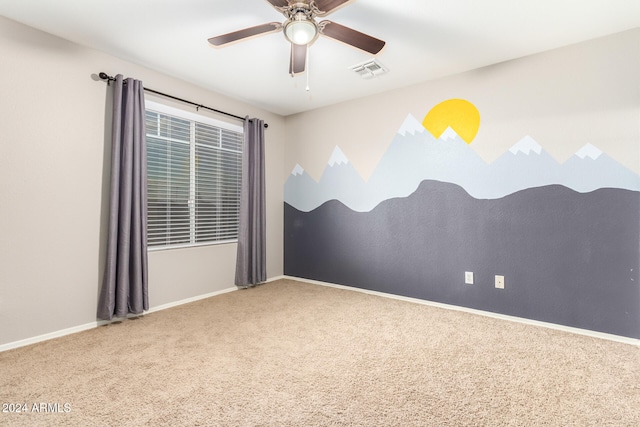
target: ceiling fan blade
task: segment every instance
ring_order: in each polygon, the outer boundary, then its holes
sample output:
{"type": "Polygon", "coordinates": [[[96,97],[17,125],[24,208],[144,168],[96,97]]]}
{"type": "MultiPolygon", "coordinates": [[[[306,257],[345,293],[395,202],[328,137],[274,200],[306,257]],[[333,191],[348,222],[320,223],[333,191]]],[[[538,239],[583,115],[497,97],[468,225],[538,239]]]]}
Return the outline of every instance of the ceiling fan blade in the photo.
{"type": "Polygon", "coordinates": [[[243,39],[274,32],[282,30],[282,24],[278,22],[273,22],[264,24],[229,33],[207,39],[212,46],[220,47],[243,39]]]}
{"type": "Polygon", "coordinates": [[[308,45],[298,45],[291,42],[291,55],[289,72],[292,77],[297,74],[304,72],[306,67],[306,61],[308,45]]]}
{"type": "Polygon", "coordinates": [[[315,0],[316,6],[320,12],[316,16],[325,16],[339,8],[354,0],[315,0]]]}
{"type": "Polygon", "coordinates": [[[380,52],[387,42],[381,40],[331,21],[325,21],[320,21],[319,25],[320,33],[328,37],[345,43],[357,48],[375,55],[380,52]]]}
{"type": "Polygon", "coordinates": [[[289,5],[289,4],[287,0],[265,0],[269,3],[275,8],[280,11],[283,11],[284,9],[288,9],[289,5]]]}

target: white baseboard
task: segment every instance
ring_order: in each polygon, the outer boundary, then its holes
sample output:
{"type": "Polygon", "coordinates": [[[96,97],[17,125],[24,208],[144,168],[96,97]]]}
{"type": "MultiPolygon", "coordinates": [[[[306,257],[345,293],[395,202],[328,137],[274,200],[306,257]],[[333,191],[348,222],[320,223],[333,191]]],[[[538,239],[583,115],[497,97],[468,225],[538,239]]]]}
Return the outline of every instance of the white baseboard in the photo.
{"type": "MultiPolygon", "coordinates": [[[[306,283],[359,292],[399,300],[480,315],[510,321],[568,332],[633,345],[640,347],[640,340],[636,339],[577,328],[506,315],[435,302],[374,291],[342,285],[282,275],[267,279],[266,283],[274,282],[283,279],[295,280],[306,283]]],[[[69,328],[21,340],[0,345],[0,352],[9,350],[60,337],[99,327],[123,319],[115,318],[109,321],[95,321],[69,328]]],[[[203,299],[212,297],[237,290],[236,286],[222,290],[150,308],[147,312],[141,315],[152,313],[203,299]]],[[[130,315],[126,318],[138,317],[139,315],[130,315]]]]}
{"type": "MultiPolygon", "coordinates": [[[[189,303],[208,298],[238,290],[237,286],[236,287],[228,288],[222,290],[209,293],[185,299],[179,301],[173,302],[150,308],[145,314],[151,313],[159,311],[189,303]]],[[[136,317],[136,315],[131,315],[130,317],[136,317]]]]}
{"type": "Polygon", "coordinates": [[[0,345],[0,352],[6,351],[25,346],[48,340],[80,332],[110,323],[107,321],[94,321],[81,325],[33,337],[0,345]]]}
{"type": "Polygon", "coordinates": [[[640,339],[637,339],[594,331],[539,321],[480,310],[463,307],[414,298],[363,289],[359,288],[336,284],[289,276],[284,276],[281,278],[312,284],[359,292],[403,301],[458,311],[509,321],[552,329],[586,336],[608,340],[640,347],[640,339]]]}
{"type": "Polygon", "coordinates": [[[213,292],[158,306],[152,307],[147,311],[139,315],[131,314],[125,317],[115,318],[108,320],[95,321],[65,329],[21,340],[0,345],[0,352],[9,350],[29,345],[48,340],[76,333],[102,326],[128,318],[133,318],[174,307],[207,298],[238,290],[234,287],[213,292]]]}

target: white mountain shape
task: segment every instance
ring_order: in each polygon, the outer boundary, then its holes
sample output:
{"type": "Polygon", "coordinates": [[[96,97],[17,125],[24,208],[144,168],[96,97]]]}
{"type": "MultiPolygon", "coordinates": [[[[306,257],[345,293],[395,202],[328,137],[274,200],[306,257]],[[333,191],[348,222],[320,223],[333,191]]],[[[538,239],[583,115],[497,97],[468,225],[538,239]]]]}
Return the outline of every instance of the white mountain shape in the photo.
{"type": "Polygon", "coordinates": [[[455,139],[458,135],[455,130],[454,131],[451,127],[447,127],[447,129],[443,132],[439,138],[439,139],[443,141],[447,141],[455,139]]]}
{"type": "Polygon", "coordinates": [[[400,135],[404,136],[408,133],[414,136],[416,132],[421,133],[425,131],[424,127],[412,114],[408,114],[398,131],[400,135]]]}
{"type": "Polygon", "coordinates": [[[539,155],[542,151],[542,148],[531,136],[527,135],[508,150],[514,154],[522,153],[526,155],[530,155],[532,151],[539,155]]]}
{"type": "Polygon", "coordinates": [[[304,173],[304,169],[298,164],[297,163],[290,174],[294,176],[301,175],[304,173]]]}
{"type": "Polygon", "coordinates": [[[594,160],[595,160],[603,154],[603,152],[596,147],[589,143],[584,146],[578,151],[576,152],[576,156],[577,156],[582,159],[584,159],[588,157],[594,160]]]}
{"type": "Polygon", "coordinates": [[[349,162],[348,158],[346,156],[338,146],[336,146],[328,162],[329,166],[348,164],[349,162]]]}

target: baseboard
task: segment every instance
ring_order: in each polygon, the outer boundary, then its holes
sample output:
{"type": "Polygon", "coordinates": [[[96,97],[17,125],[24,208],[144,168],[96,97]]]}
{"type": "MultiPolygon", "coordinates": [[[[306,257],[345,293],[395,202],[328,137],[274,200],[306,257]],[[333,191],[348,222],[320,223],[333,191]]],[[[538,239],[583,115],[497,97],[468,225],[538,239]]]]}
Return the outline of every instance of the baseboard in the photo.
{"type": "MultiPolygon", "coordinates": [[[[293,280],[318,285],[359,292],[383,297],[452,310],[464,312],[515,322],[558,330],[632,345],[640,347],[640,340],[637,339],[555,324],[468,308],[402,296],[363,289],[342,285],[295,277],[283,275],[267,279],[265,283],[269,283],[284,279],[293,280]]],[[[72,334],[103,326],[122,319],[118,318],[108,321],[96,321],[33,337],[0,345],[0,352],[9,350],[72,334]]],[[[145,314],[152,313],[203,299],[212,297],[237,290],[236,286],[222,290],[150,308],[145,314]]],[[[130,315],[126,318],[136,317],[139,315],[130,315]]]]}
{"type": "Polygon", "coordinates": [[[144,313],[139,315],[132,314],[125,317],[116,318],[109,320],[94,321],[81,325],[21,340],[0,345],[0,352],[26,346],[48,340],[65,336],[95,328],[128,318],[133,318],[185,304],[212,297],[237,290],[237,288],[233,287],[205,294],[170,303],[152,307],[144,313]]]}
{"type": "Polygon", "coordinates": [[[594,331],[539,321],[480,310],[463,307],[414,298],[374,291],[342,285],[301,278],[289,276],[284,276],[281,278],[317,285],[353,291],[409,302],[441,308],[458,311],[509,321],[552,329],[566,332],[628,344],[640,347],[640,339],[637,339],[594,331]]]}
{"type": "MultiPolygon", "coordinates": [[[[144,314],[146,314],[155,312],[178,306],[189,303],[208,298],[227,293],[238,290],[236,286],[231,288],[227,288],[222,290],[209,293],[193,297],[170,303],[165,304],[151,308],[144,314]]],[[[136,317],[134,315],[129,317],[136,317]]]]}
{"type": "Polygon", "coordinates": [[[91,322],[81,325],[33,337],[0,345],[0,352],[6,351],[48,340],[72,334],[95,328],[109,323],[108,321],[94,321],[96,322],[91,322]]]}

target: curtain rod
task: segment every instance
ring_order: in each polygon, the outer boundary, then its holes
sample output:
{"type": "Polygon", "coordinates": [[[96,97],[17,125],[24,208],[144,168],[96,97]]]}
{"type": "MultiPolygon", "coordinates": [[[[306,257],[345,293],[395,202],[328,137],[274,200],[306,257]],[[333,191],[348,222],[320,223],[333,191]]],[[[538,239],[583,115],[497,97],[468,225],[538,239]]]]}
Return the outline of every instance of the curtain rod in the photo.
{"type": "MultiPolygon", "coordinates": [[[[161,92],[151,89],[144,87],[144,91],[148,92],[189,104],[197,107],[197,109],[201,108],[205,109],[221,114],[238,119],[244,121],[243,117],[229,113],[193,102],[161,92]]],[[[106,80],[109,85],[111,81],[116,81],[115,77],[110,76],[103,72],[98,73],[99,79],[106,80]]],[[[264,122],[264,128],[268,128],[268,124],[264,122]]]]}

